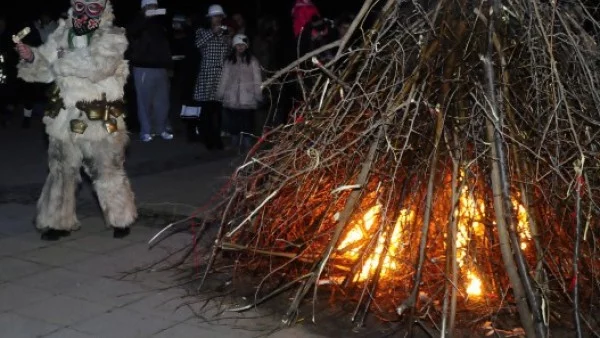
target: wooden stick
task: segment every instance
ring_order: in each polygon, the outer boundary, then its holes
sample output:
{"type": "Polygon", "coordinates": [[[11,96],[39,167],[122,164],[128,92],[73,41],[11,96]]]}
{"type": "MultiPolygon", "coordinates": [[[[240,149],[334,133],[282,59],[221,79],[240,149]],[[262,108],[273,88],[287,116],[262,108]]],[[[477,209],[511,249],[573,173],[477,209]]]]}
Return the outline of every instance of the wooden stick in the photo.
{"type": "Polygon", "coordinates": [[[284,75],[288,74],[292,70],[297,67],[304,62],[311,59],[312,57],[320,54],[325,51],[338,47],[340,44],[340,40],[337,40],[312,51],[299,58],[287,66],[280,70],[268,79],[261,84],[261,88],[264,88],[268,86],[284,75]]]}
{"type": "Polygon", "coordinates": [[[335,59],[337,59],[341,56],[349,41],[352,36],[362,20],[368,14],[373,3],[373,0],[366,0],[363,5],[357,16],[355,17],[346,33],[342,38],[340,42],[338,50],[336,54],[335,59]]]}
{"type": "Polygon", "coordinates": [[[294,259],[298,257],[298,255],[293,253],[278,252],[258,249],[250,248],[250,247],[237,244],[229,242],[223,242],[220,246],[222,250],[237,251],[248,251],[259,254],[270,256],[287,258],[294,259]]]}
{"type": "Polygon", "coordinates": [[[581,197],[586,193],[583,191],[583,183],[584,157],[582,160],[578,160],[575,166],[576,176],[575,174],[576,183],[575,196],[576,202],[576,206],[575,210],[576,214],[575,235],[575,243],[573,251],[573,277],[574,281],[573,294],[573,299],[574,309],[573,313],[575,324],[576,338],[582,338],[583,336],[581,324],[579,305],[580,300],[579,295],[579,263],[580,249],[582,234],[582,208],[581,197]]]}
{"type": "MultiPolygon", "coordinates": [[[[290,324],[294,322],[301,301],[319,278],[328,262],[337,245],[343,231],[350,220],[359,200],[362,190],[355,190],[351,192],[344,209],[341,214],[334,232],[330,241],[322,256],[321,260],[313,271],[311,277],[299,289],[286,314],[284,322],[290,324]]],[[[376,138],[371,144],[367,157],[363,163],[362,167],[357,179],[356,185],[364,187],[367,182],[376,153],[383,135],[384,128],[380,127],[376,138]]]]}
{"type": "MultiPolygon", "coordinates": [[[[521,250],[511,246],[512,239],[508,227],[512,221],[510,201],[506,202],[508,190],[506,186],[507,182],[503,152],[503,146],[500,136],[500,113],[496,100],[496,94],[494,74],[491,57],[493,48],[494,19],[491,15],[488,30],[489,38],[487,56],[481,56],[487,81],[487,98],[490,108],[490,115],[487,121],[487,129],[488,139],[491,144],[492,156],[492,188],[494,192],[494,207],[496,215],[496,219],[500,240],[503,245],[501,246],[507,272],[512,283],[522,324],[528,336],[542,338],[543,334],[537,325],[534,325],[533,310],[535,303],[528,304],[527,300],[534,298],[524,284],[530,281],[527,276],[522,274],[518,264],[513,257],[513,250],[521,250]]],[[[493,0],[493,7],[498,4],[493,0]]]]}

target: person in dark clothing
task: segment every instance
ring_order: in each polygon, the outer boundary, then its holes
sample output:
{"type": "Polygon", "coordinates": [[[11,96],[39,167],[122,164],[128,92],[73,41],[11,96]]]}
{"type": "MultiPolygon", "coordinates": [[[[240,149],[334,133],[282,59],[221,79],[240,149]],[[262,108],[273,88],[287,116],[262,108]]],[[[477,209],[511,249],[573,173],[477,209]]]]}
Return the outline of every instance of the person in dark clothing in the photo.
{"type": "Polygon", "coordinates": [[[143,142],[148,142],[152,140],[152,119],[155,123],[154,131],[167,141],[173,139],[173,134],[167,131],[168,125],[168,116],[170,108],[170,86],[169,73],[173,66],[167,30],[163,23],[163,16],[157,12],[158,0],[142,0],[142,12],[127,28],[127,33],[130,44],[127,56],[132,67],[137,99],[137,110],[140,127],[140,137],[143,142]]]}
{"type": "MultiPolygon", "coordinates": [[[[314,16],[311,21],[307,23],[301,31],[298,43],[298,57],[301,57],[308,53],[313,51],[327,44],[330,38],[332,29],[330,21],[321,17],[314,16]]],[[[315,76],[300,76],[296,81],[292,99],[298,102],[302,102],[304,99],[303,90],[310,91],[315,83],[315,76]]],[[[316,57],[320,62],[324,64],[333,59],[333,55],[331,50],[327,50],[317,55],[316,57]]],[[[301,67],[306,69],[310,69],[315,67],[312,63],[311,59],[304,61],[301,67]]],[[[292,104],[292,110],[294,106],[298,104],[292,104]]]]}
{"type": "Polygon", "coordinates": [[[333,32],[331,40],[333,41],[338,39],[343,38],[348,31],[355,17],[353,14],[348,13],[344,13],[338,17],[335,22],[335,31],[333,32]]]}
{"type": "MultiPolygon", "coordinates": [[[[175,112],[180,113],[183,105],[190,106],[199,106],[199,103],[195,102],[193,98],[195,82],[195,76],[190,76],[190,74],[197,74],[200,61],[200,54],[195,45],[195,34],[196,28],[192,20],[180,15],[176,15],[173,19],[173,29],[172,50],[174,58],[174,72],[172,84],[172,96],[173,102],[172,107],[175,112]]],[[[198,119],[185,119],[186,127],[187,131],[186,135],[189,142],[200,142],[200,132],[198,124],[198,119]]]]}
{"type": "Polygon", "coordinates": [[[7,23],[6,18],[0,16],[0,124],[3,128],[7,125],[10,114],[14,107],[16,90],[16,65],[18,61],[17,53],[14,50],[14,44],[12,41],[11,35],[7,28],[7,23]]]}
{"type": "MultiPolygon", "coordinates": [[[[299,57],[300,57],[306,54],[327,44],[330,40],[332,29],[330,20],[315,16],[305,27],[302,31],[299,38],[299,57]]],[[[325,62],[332,58],[331,52],[327,51],[320,54],[318,57],[320,61],[325,62]]]]}
{"type": "MultiPolygon", "coordinates": [[[[282,53],[285,53],[285,48],[282,43],[282,38],[277,20],[273,17],[265,16],[258,19],[257,32],[252,44],[253,52],[262,68],[262,75],[263,79],[267,79],[278,69],[284,67],[282,53]]],[[[263,106],[258,108],[256,125],[259,129],[255,130],[256,135],[260,135],[266,127],[275,125],[279,123],[278,111],[282,108],[280,92],[281,86],[270,86],[266,92],[268,93],[265,97],[266,102],[263,106]]]]}
{"type": "MultiPolygon", "coordinates": [[[[52,84],[41,83],[37,82],[26,82],[21,79],[17,79],[16,84],[18,91],[17,99],[19,104],[19,110],[22,109],[23,113],[22,128],[29,128],[31,125],[32,116],[44,116],[44,110],[47,99],[46,92],[51,88],[52,84]]],[[[32,29],[30,33],[23,39],[23,43],[33,47],[38,47],[42,45],[43,41],[41,35],[37,29],[32,29]]],[[[29,27],[33,27],[32,23],[29,27]]],[[[24,28],[27,25],[23,25],[24,28]]]]}

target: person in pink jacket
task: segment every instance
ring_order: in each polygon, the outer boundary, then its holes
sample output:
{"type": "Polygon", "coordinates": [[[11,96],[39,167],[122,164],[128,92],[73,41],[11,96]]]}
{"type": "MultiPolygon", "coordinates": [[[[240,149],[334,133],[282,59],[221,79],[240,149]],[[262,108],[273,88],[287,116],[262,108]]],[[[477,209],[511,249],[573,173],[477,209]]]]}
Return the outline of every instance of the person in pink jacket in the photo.
{"type": "Polygon", "coordinates": [[[320,12],[311,0],[296,0],[295,4],[292,10],[293,26],[295,38],[299,37],[301,32],[305,25],[313,19],[313,17],[321,17],[320,12]]]}

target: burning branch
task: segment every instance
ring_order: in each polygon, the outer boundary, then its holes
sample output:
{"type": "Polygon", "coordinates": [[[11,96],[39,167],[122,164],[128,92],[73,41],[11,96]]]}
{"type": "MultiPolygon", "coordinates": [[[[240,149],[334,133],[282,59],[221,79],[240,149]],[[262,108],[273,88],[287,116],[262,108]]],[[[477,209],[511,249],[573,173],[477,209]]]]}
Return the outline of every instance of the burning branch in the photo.
{"type": "Polygon", "coordinates": [[[586,193],[584,191],[584,178],[583,174],[585,158],[584,156],[581,160],[576,161],[574,167],[576,175],[575,177],[576,181],[576,187],[575,191],[576,197],[576,204],[575,213],[576,217],[575,232],[575,240],[573,266],[573,291],[574,313],[574,317],[576,328],[577,338],[582,338],[583,336],[580,317],[579,302],[579,280],[578,282],[579,274],[579,260],[581,240],[582,225],[581,212],[581,196],[586,193]]]}
{"type": "MultiPolygon", "coordinates": [[[[316,283],[320,278],[341,236],[352,216],[360,197],[361,191],[355,190],[351,192],[345,207],[340,216],[332,238],[324,253],[322,255],[319,263],[315,265],[315,269],[312,271],[308,281],[299,288],[295,298],[291,304],[289,309],[286,314],[284,322],[289,325],[295,323],[296,317],[300,303],[310,289],[314,287],[315,295],[317,291],[317,287],[316,283]]],[[[381,138],[383,135],[383,129],[379,127],[379,131],[376,138],[371,144],[368,155],[363,164],[355,185],[364,186],[367,182],[381,138]]]]}
{"type": "Polygon", "coordinates": [[[496,35],[495,28],[495,20],[501,8],[499,0],[493,0],[490,9],[487,55],[482,60],[485,70],[486,82],[488,91],[487,99],[490,109],[488,128],[488,137],[493,145],[493,173],[492,179],[498,183],[494,184],[495,195],[499,195],[495,208],[498,228],[509,228],[510,244],[506,241],[509,238],[499,235],[500,242],[505,244],[502,247],[513,252],[515,257],[518,274],[512,273],[514,262],[508,251],[504,255],[505,263],[518,303],[521,320],[527,334],[531,337],[542,338],[546,336],[546,330],[536,296],[532,286],[526,261],[520,248],[515,226],[513,221],[511,199],[508,184],[509,180],[506,159],[501,134],[504,129],[503,122],[503,112],[499,107],[496,99],[497,91],[495,85],[496,81],[492,64],[493,42],[496,35]]]}

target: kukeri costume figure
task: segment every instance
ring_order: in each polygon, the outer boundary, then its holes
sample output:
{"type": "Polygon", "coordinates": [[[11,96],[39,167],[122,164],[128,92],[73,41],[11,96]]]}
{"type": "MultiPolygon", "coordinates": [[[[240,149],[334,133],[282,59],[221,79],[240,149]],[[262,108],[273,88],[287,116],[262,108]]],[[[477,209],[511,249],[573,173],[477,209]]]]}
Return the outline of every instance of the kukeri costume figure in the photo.
{"type": "Polygon", "coordinates": [[[91,178],[108,226],[113,227],[115,239],[129,235],[129,228],[137,216],[133,193],[123,168],[125,147],[129,140],[124,122],[123,109],[124,86],[128,76],[128,62],[123,58],[128,45],[124,30],[113,25],[114,18],[111,3],[107,0],[71,0],[69,19],[61,21],[58,27],[49,37],[47,42],[37,49],[18,43],[17,48],[21,58],[18,68],[18,76],[26,81],[50,83],[54,81],[56,85],[50,108],[46,113],[44,121],[49,139],[49,173],[37,205],[36,225],[45,240],[57,240],[80,227],[76,214],[76,189],[80,179],[80,170],[82,166],[91,178]]]}

